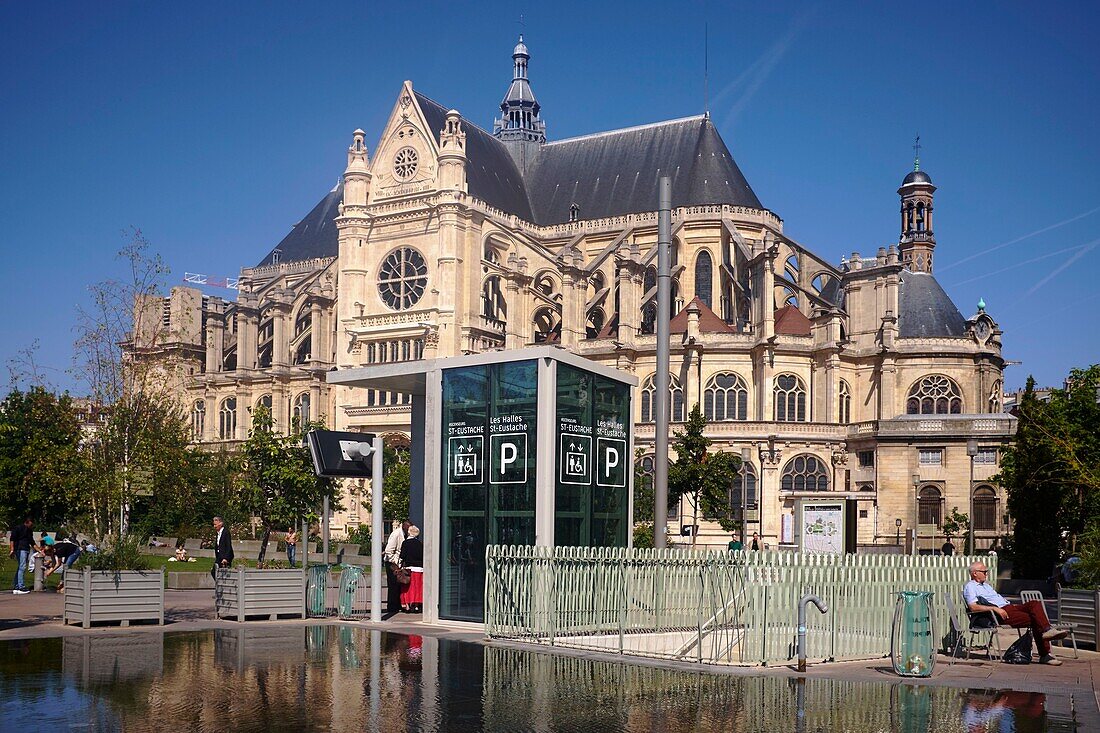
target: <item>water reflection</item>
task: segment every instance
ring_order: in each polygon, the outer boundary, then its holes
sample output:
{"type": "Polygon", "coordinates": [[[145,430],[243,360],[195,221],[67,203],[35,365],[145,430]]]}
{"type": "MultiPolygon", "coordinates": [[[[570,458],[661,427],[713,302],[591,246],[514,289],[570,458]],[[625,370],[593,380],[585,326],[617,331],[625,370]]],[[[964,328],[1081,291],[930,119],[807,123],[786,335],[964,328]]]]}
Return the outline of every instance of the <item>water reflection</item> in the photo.
{"type": "Polygon", "coordinates": [[[173,634],[146,632],[10,642],[0,659],[0,715],[6,730],[35,729],[250,731],[312,730],[551,731],[796,731],[897,731],[901,733],[1073,731],[1069,698],[1039,694],[816,679],[804,681],[773,677],[736,677],[596,661],[415,636],[396,635],[349,626],[244,626],[230,630],[173,634]]]}

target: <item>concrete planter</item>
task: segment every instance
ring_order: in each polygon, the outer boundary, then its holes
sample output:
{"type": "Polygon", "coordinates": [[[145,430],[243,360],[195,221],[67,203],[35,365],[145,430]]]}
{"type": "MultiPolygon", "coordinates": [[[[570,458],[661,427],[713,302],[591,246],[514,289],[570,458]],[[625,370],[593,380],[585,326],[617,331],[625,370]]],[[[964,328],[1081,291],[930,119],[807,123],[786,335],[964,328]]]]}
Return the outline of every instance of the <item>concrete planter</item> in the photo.
{"type": "Polygon", "coordinates": [[[67,571],[65,579],[65,599],[63,609],[63,624],[81,624],[85,629],[95,622],[118,622],[127,627],[131,621],[153,621],[164,624],[164,571],[96,571],[86,568],[81,571],[67,571]]]}
{"type": "Polygon", "coordinates": [[[273,620],[282,615],[306,618],[306,575],[304,569],[279,569],[265,570],[243,569],[218,569],[215,585],[215,604],[216,616],[220,618],[234,618],[242,623],[249,617],[262,617],[273,620]]]}
{"type": "Polygon", "coordinates": [[[1063,588],[1059,591],[1058,602],[1059,622],[1072,622],[1078,625],[1075,631],[1077,644],[1081,647],[1091,649],[1098,649],[1097,642],[1100,637],[1100,590],[1095,589],[1085,590],[1063,588]]]}

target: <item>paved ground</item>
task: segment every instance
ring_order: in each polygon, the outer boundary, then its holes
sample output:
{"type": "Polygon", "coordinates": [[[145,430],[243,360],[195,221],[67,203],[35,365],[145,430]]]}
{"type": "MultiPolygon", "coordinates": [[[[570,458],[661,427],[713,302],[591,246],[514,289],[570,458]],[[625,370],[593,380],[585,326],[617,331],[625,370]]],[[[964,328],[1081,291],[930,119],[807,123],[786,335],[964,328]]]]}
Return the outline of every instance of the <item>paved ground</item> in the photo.
{"type": "MultiPolygon", "coordinates": [[[[1079,659],[1073,659],[1072,650],[1055,649],[1064,664],[1058,667],[1034,664],[1018,666],[989,661],[979,657],[950,664],[941,656],[931,678],[909,680],[905,683],[963,688],[1007,689],[1058,695],[1063,700],[1071,694],[1080,731],[1100,731],[1100,653],[1081,650],[1079,659]]],[[[119,632],[118,626],[106,626],[85,630],[76,626],[63,626],[60,621],[63,596],[52,591],[17,596],[0,592],[0,643],[6,640],[119,632]]],[[[236,621],[214,619],[212,591],[165,591],[166,626],[136,625],[129,629],[134,633],[189,631],[239,627],[236,621]]],[[[381,622],[381,626],[390,631],[452,638],[472,642],[531,649],[531,645],[486,641],[478,627],[468,624],[452,626],[421,624],[419,614],[398,614],[381,622]]],[[[886,659],[811,665],[805,676],[894,683],[898,681],[886,659]]],[[[794,667],[745,668],[711,667],[715,674],[798,676],[794,667]]],[[[691,662],[674,662],[631,657],[630,663],[698,671],[699,667],[691,662]]],[[[553,653],[622,662],[618,655],[557,649],[553,653]]],[[[343,623],[335,620],[285,620],[249,624],[298,625],[305,623],[343,623]]],[[[1001,630],[1003,649],[1017,636],[1013,630],[1001,630]]],[[[365,627],[374,627],[370,622],[357,622],[365,627]]],[[[546,647],[535,647],[539,651],[552,651],[546,647]]]]}

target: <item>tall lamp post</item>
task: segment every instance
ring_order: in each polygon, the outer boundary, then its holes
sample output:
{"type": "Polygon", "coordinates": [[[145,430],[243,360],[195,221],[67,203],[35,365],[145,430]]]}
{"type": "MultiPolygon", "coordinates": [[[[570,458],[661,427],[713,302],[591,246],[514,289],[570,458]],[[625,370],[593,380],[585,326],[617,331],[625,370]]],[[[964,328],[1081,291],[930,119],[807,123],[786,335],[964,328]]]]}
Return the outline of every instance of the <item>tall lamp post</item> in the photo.
{"type": "Polygon", "coordinates": [[[900,530],[903,522],[901,518],[895,518],[896,534],[896,545],[900,546],[900,530]]]}
{"type": "Polygon", "coordinates": [[[966,550],[968,554],[974,554],[976,550],[974,546],[974,506],[973,501],[974,471],[975,459],[978,453],[978,445],[976,439],[969,439],[967,442],[967,453],[969,457],[970,467],[970,479],[968,487],[968,533],[966,550]]]}
{"type": "Polygon", "coordinates": [[[747,507],[747,476],[748,474],[747,465],[751,457],[751,449],[744,446],[741,450],[741,464],[740,468],[741,484],[741,539],[743,546],[747,541],[747,519],[746,515],[747,507]]]}
{"type": "Polygon", "coordinates": [[[910,554],[917,555],[917,543],[919,523],[919,496],[918,491],[921,480],[919,473],[913,473],[912,478],[914,502],[914,508],[912,536],[912,544],[910,554]]]}

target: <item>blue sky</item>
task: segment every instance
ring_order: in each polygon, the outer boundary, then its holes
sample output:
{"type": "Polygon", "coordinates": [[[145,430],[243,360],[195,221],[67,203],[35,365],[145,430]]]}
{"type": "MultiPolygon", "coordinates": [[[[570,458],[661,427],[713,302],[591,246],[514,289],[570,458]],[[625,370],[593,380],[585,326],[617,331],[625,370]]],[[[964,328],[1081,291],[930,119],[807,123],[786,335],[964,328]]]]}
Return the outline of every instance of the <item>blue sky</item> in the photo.
{"type": "Polygon", "coordinates": [[[532,55],[530,74],[552,139],[699,113],[703,108],[704,25],[708,26],[710,110],[715,123],[763,204],[785,219],[786,233],[833,263],[855,250],[868,254],[898,239],[897,186],[912,164],[912,137],[920,133],[922,166],[936,182],[937,277],[968,317],[981,296],[1004,330],[1005,357],[1023,362],[1006,373],[1011,388],[1033,373],[1041,384],[1058,384],[1070,368],[1100,361],[1100,175],[1100,56],[1095,47],[1100,7],[1097,3],[927,3],[915,14],[911,6],[828,3],[559,3],[252,3],[65,2],[0,4],[0,232],[3,359],[39,340],[38,358],[57,386],[80,390],[69,374],[73,325],[89,284],[117,275],[121,231],[138,226],[168,261],[174,285],[186,271],[228,275],[257,262],[338,181],[352,129],[366,129],[371,149],[403,81],[488,128],[509,81],[519,13],[532,55]]]}

